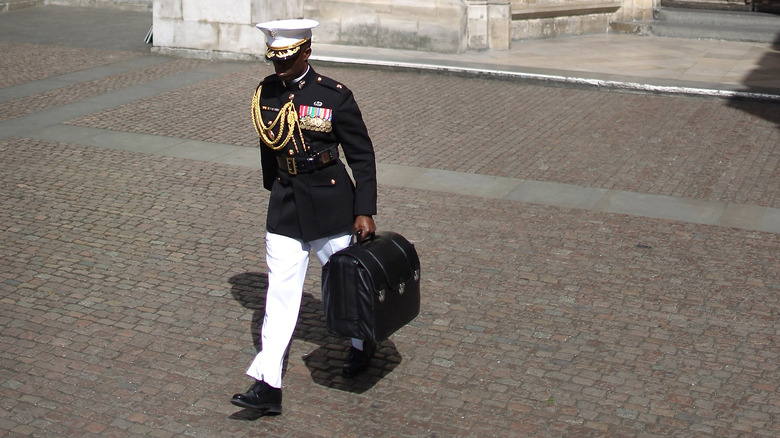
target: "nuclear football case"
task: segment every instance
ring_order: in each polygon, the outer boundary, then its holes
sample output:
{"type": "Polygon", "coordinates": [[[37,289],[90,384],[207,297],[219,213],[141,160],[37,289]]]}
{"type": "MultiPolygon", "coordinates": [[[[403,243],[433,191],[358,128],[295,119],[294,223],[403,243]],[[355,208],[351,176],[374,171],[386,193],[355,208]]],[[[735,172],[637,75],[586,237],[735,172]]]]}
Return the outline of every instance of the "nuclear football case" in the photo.
{"type": "Polygon", "coordinates": [[[398,233],[381,231],[362,243],[356,243],[332,255],[322,270],[322,296],[328,333],[347,337],[380,342],[414,319],[420,312],[420,261],[414,245],[398,233]]]}

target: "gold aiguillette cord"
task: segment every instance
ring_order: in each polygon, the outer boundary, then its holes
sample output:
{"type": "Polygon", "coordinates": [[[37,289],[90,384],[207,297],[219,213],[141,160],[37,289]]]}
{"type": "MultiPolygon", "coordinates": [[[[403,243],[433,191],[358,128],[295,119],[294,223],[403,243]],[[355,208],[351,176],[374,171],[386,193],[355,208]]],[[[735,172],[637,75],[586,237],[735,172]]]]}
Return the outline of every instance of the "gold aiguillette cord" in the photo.
{"type": "MultiPolygon", "coordinates": [[[[299,124],[299,118],[293,102],[292,94],[289,101],[282,107],[274,121],[266,127],[262,120],[260,102],[260,96],[263,88],[259,85],[252,99],[252,119],[257,133],[264,143],[274,151],[282,149],[291,141],[296,130],[298,131],[300,137],[301,145],[305,144],[299,124]],[[278,134],[274,134],[273,130],[278,127],[278,134]]],[[[296,152],[298,152],[298,146],[294,140],[293,142],[296,152]]]]}

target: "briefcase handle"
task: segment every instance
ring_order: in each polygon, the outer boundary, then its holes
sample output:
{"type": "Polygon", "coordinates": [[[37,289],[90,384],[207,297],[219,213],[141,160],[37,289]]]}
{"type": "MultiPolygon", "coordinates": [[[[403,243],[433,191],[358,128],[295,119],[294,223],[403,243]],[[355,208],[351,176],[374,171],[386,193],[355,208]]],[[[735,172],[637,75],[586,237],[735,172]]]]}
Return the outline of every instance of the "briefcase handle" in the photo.
{"type": "MultiPolygon", "coordinates": [[[[360,252],[361,256],[353,255],[371,272],[381,273],[384,277],[385,283],[391,289],[401,288],[401,293],[403,293],[403,283],[397,284],[389,274],[384,264],[379,260],[374,252],[367,249],[361,248],[360,252]]],[[[405,250],[396,242],[392,239],[388,239],[389,244],[398,249],[400,253],[406,260],[409,269],[409,273],[415,280],[419,280],[419,260],[416,267],[405,250]]],[[[362,239],[361,232],[353,234],[350,246],[361,246],[372,241],[376,238],[381,237],[381,232],[374,233],[366,238],[362,239]]],[[[391,232],[389,234],[396,234],[391,232]]]]}
{"type": "Polygon", "coordinates": [[[365,238],[363,238],[362,234],[362,230],[358,230],[357,232],[353,233],[351,238],[350,245],[358,244],[358,245],[371,240],[375,237],[375,233],[372,234],[365,238]]]}

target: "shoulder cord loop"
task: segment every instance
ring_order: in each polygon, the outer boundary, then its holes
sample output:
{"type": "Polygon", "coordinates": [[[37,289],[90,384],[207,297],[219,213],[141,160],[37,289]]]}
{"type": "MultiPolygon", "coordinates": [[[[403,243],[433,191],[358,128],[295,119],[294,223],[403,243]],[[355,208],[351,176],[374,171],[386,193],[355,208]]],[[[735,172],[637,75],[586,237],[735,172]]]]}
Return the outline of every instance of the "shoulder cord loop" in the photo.
{"type": "Polygon", "coordinates": [[[275,151],[282,149],[292,140],[296,152],[299,152],[297,142],[293,140],[294,131],[298,130],[301,144],[305,149],[305,143],[299,123],[299,118],[292,99],[291,99],[282,107],[274,121],[267,128],[263,123],[261,115],[260,98],[262,86],[259,86],[256,91],[252,99],[252,119],[257,133],[264,143],[270,148],[275,151]],[[274,134],[273,130],[279,125],[278,134],[274,134]]]}

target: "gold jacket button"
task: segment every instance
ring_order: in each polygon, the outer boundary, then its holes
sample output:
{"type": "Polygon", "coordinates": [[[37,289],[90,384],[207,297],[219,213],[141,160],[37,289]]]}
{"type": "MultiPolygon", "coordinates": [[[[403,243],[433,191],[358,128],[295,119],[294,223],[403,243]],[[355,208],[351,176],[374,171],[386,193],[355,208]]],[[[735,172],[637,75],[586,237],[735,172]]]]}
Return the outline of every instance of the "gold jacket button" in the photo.
{"type": "Polygon", "coordinates": [[[293,149],[289,149],[291,150],[288,150],[288,154],[291,156],[295,155],[294,154],[294,150],[293,149]]]}
{"type": "Polygon", "coordinates": [[[330,185],[334,185],[336,184],[336,180],[335,179],[331,179],[330,183],[332,184],[330,185]]]}

